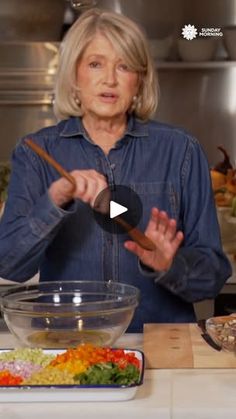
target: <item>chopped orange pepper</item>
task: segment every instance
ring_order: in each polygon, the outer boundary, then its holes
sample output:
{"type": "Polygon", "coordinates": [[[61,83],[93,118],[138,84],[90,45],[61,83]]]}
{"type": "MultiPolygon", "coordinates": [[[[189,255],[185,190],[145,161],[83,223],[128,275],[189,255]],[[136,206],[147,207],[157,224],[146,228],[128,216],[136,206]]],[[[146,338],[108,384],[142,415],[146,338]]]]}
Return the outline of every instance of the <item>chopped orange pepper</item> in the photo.
{"type": "Polygon", "coordinates": [[[70,371],[72,362],[75,363],[75,369],[76,367],[76,360],[80,361],[80,363],[83,363],[86,368],[89,366],[99,363],[112,362],[117,364],[121,368],[126,368],[127,364],[133,364],[138,368],[140,367],[140,363],[133,352],[125,353],[124,349],[117,349],[96,347],[91,344],[82,344],[75,348],[69,348],[66,352],[57,355],[55,359],[51,361],[50,366],[58,366],[63,364],[66,368],[66,363],[70,363],[70,371]]]}

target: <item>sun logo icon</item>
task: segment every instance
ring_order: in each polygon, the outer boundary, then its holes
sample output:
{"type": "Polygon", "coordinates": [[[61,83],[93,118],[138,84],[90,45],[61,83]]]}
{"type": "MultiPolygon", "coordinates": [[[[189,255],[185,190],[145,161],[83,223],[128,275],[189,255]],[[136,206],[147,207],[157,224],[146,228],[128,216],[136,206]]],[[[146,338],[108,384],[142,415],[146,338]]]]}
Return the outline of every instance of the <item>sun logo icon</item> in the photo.
{"type": "Polygon", "coordinates": [[[185,25],[182,29],[182,33],[183,37],[184,38],[188,40],[194,40],[192,39],[196,38],[197,34],[197,30],[194,25],[188,24],[189,25],[185,25]]]}

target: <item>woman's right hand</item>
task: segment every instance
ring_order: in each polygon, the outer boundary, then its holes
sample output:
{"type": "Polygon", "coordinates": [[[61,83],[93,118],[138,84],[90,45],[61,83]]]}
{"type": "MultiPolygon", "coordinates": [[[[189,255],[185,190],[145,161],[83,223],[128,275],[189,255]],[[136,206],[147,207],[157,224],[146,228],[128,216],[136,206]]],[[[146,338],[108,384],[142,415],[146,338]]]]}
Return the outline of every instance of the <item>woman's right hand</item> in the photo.
{"type": "Polygon", "coordinates": [[[95,170],[75,170],[69,173],[74,177],[76,184],[75,188],[67,179],[62,177],[56,181],[51,184],[49,188],[49,195],[52,200],[57,206],[62,207],[73,199],[80,199],[84,202],[89,204],[92,207],[94,207],[95,201],[100,192],[106,188],[108,188],[108,184],[105,176],[101,174],[95,170]]]}

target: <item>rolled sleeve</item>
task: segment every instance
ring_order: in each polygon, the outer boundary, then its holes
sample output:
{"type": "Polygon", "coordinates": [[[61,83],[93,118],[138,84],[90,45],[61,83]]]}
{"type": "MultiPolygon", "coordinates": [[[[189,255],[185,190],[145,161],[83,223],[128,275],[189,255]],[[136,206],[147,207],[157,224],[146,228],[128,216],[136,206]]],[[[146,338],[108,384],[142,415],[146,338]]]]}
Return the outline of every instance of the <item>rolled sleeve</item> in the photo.
{"type": "Polygon", "coordinates": [[[29,219],[32,233],[41,238],[48,235],[63,219],[71,215],[76,212],[77,207],[77,203],[74,201],[65,209],[56,206],[51,199],[47,191],[40,199],[37,204],[37,208],[34,208],[31,215],[29,219]]]}
{"type": "Polygon", "coordinates": [[[180,294],[186,287],[186,285],[188,274],[188,268],[185,259],[181,255],[177,255],[171,267],[168,271],[155,271],[144,264],[139,260],[138,264],[139,270],[142,275],[153,280],[154,282],[162,285],[170,291],[176,294],[180,294]]]}

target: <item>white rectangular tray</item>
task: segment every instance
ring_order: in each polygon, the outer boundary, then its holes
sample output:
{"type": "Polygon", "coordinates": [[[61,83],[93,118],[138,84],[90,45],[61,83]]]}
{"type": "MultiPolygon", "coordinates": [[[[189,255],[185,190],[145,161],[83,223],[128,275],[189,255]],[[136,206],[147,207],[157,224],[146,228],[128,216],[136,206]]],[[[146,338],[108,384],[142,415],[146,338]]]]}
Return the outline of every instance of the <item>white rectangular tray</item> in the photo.
{"type": "MultiPolygon", "coordinates": [[[[134,385],[125,386],[109,385],[100,385],[96,386],[86,385],[56,385],[52,386],[48,385],[40,386],[25,386],[19,385],[10,387],[0,386],[0,403],[25,402],[23,403],[40,402],[75,402],[108,401],[123,401],[133,399],[139,386],[143,384],[144,366],[144,356],[142,351],[126,349],[125,353],[133,352],[140,361],[141,363],[139,382],[134,385]]],[[[64,350],[44,350],[45,353],[50,354],[57,354],[62,352],[64,350]]],[[[7,351],[0,350],[0,353],[7,351]]]]}

